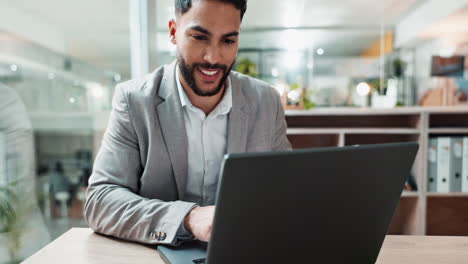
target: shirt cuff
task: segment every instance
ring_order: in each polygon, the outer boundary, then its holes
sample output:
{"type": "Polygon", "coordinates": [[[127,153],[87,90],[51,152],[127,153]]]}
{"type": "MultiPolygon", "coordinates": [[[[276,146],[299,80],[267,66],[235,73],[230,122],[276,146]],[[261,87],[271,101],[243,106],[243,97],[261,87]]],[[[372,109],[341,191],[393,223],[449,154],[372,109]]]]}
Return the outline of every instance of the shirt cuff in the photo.
{"type": "MultiPolygon", "coordinates": [[[[184,221],[185,217],[184,217],[176,233],[175,240],[176,238],[176,243],[174,244],[178,245],[186,241],[194,240],[194,238],[193,234],[188,231],[185,227],[184,225],[184,221]]],[[[186,215],[192,210],[199,205],[195,204],[188,210],[186,215]]]]}

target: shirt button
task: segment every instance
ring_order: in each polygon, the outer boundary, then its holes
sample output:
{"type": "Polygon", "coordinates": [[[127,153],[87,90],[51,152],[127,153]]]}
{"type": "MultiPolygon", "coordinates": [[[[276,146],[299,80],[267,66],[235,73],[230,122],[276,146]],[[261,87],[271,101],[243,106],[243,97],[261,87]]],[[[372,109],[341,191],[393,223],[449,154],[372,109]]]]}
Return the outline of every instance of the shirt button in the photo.
{"type": "Polygon", "coordinates": [[[154,240],[155,238],[156,240],[156,232],[155,231],[151,231],[149,234],[150,239],[154,240]]]}
{"type": "Polygon", "coordinates": [[[167,235],[165,232],[157,232],[156,234],[156,238],[158,241],[162,241],[166,239],[167,235]]]}

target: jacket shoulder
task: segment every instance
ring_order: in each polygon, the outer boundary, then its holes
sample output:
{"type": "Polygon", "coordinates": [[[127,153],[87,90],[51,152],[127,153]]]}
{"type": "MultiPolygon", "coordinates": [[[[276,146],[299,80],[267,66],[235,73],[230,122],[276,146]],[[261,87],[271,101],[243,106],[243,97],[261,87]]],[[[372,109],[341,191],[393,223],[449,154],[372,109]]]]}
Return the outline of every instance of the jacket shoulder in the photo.
{"type": "Polygon", "coordinates": [[[247,100],[255,104],[260,103],[264,104],[266,103],[271,104],[277,101],[277,97],[279,97],[278,91],[270,84],[264,81],[250,77],[246,75],[233,71],[231,77],[232,75],[232,81],[235,82],[244,95],[247,100]]]}
{"type": "Polygon", "coordinates": [[[161,66],[151,73],[149,73],[141,77],[128,80],[124,82],[117,84],[118,87],[124,91],[129,93],[133,93],[138,92],[145,88],[150,86],[154,86],[154,81],[161,79],[164,74],[165,68],[164,66],[161,66]]]}
{"type": "Polygon", "coordinates": [[[116,89],[116,94],[120,94],[127,98],[130,101],[138,100],[139,101],[147,99],[153,99],[157,95],[161,80],[164,75],[165,67],[161,66],[151,73],[145,75],[141,77],[133,79],[117,84],[116,89]]]}

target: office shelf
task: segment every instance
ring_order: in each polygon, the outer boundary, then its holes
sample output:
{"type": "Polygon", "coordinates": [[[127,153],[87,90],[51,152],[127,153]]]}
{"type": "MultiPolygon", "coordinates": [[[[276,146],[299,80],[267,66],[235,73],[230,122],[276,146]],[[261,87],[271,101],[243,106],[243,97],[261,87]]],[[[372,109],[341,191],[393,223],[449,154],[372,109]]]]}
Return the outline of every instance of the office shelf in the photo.
{"type": "Polygon", "coordinates": [[[429,192],[425,195],[427,195],[427,197],[435,197],[433,198],[440,197],[442,198],[447,197],[464,197],[468,198],[468,193],[454,192],[446,192],[442,193],[434,192],[429,192]]]}
{"type": "Polygon", "coordinates": [[[468,214],[466,208],[468,208],[468,200],[466,195],[461,196],[451,195],[444,196],[440,195],[432,196],[432,194],[427,197],[426,224],[426,235],[449,235],[468,236],[468,214]]]}
{"type": "Polygon", "coordinates": [[[288,128],[287,132],[289,135],[298,134],[306,135],[309,134],[338,134],[342,133],[349,134],[418,134],[421,132],[417,129],[397,128],[345,128],[341,129],[337,128],[326,128],[322,129],[312,128],[288,128]]]}
{"type": "Polygon", "coordinates": [[[430,134],[468,134],[468,128],[433,128],[429,129],[429,131],[430,134]]]}
{"type": "Polygon", "coordinates": [[[304,111],[298,110],[286,110],[286,119],[288,126],[287,133],[293,148],[302,148],[332,146],[343,146],[359,144],[367,144],[417,141],[420,146],[412,171],[416,179],[418,187],[418,192],[403,191],[400,202],[394,214],[388,233],[393,234],[428,235],[468,235],[468,198],[468,193],[426,193],[427,181],[427,151],[429,137],[447,135],[468,135],[468,106],[453,107],[432,107],[428,108],[416,107],[409,107],[390,109],[351,108],[321,108],[304,111]]]}
{"type": "Polygon", "coordinates": [[[405,197],[414,198],[419,196],[419,193],[415,191],[404,191],[401,196],[402,198],[405,197]]]}

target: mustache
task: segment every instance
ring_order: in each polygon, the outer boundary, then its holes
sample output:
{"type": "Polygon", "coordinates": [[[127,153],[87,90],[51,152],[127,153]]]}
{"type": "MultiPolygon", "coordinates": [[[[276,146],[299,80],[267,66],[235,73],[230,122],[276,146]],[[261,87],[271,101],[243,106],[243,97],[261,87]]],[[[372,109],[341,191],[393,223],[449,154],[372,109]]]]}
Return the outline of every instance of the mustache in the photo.
{"type": "Polygon", "coordinates": [[[228,67],[226,66],[228,65],[219,64],[201,63],[194,63],[192,68],[199,67],[207,69],[218,69],[226,71],[228,67]]]}

